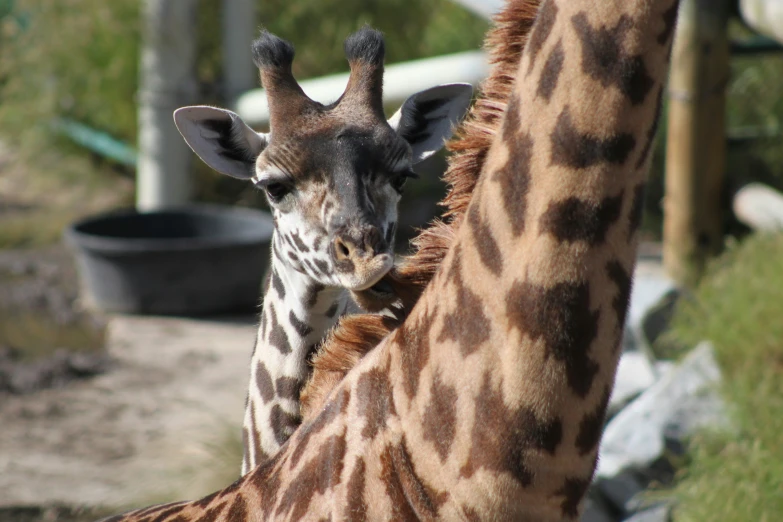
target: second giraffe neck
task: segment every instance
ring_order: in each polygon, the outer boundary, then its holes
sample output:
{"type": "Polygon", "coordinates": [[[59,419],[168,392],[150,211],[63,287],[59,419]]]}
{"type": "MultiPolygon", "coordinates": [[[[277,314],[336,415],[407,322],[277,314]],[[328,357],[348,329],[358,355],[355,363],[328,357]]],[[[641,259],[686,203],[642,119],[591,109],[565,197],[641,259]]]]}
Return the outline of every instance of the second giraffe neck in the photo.
{"type": "Polygon", "coordinates": [[[247,402],[243,427],[243,443],[244,449],[242,475],[275,453],[299,424],[299,392],[308,374],[308,360],[317,346],[345,311],[349,298],[342,288],[325,286],[293,267],[273,251],[268,283],[255,346],[251,361],[247,402]]]}

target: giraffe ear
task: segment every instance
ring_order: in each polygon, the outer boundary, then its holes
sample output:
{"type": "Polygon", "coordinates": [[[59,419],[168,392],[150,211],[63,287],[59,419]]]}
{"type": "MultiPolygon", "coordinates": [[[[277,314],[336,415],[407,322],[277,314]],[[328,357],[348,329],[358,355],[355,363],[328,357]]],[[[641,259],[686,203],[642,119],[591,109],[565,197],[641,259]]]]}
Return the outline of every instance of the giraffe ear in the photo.
{"type": "Polygon", "coordinates": [[[441,149],[444,145],[445,140],[449,139],[453,132],[453,128],[465,115],[470,105],[473,89],[470,84],[457,83],[437,86],[417,93],[408,98],[397,112],[387,121],[393,129],[411,145],[413,153],[413,164],[419,163],[441,149]]]}
{"type": "Polygon", "coordinates": [[[268,136],[254,131],[236,114],[227,110],[205,106],[182,107],[174,112],[175,124],[185,140],[191,148],[207,165],[224,174],[241,179],[250,179],[255,173],[255,162],[258,156],[268,145],[268,136]]]}

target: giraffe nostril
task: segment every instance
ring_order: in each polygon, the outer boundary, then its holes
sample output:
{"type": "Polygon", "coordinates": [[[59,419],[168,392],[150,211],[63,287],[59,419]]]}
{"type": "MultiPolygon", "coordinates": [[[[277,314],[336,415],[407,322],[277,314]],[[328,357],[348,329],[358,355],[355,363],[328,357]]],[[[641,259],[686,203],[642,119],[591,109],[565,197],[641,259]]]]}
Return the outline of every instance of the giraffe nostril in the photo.
{"type": "Polygon", "coordinates": [[[341,261],[351,259],[353,252],[353,246],[350,242],[338,237],[334,241],[334,254],[337,261],[341,261]]]}

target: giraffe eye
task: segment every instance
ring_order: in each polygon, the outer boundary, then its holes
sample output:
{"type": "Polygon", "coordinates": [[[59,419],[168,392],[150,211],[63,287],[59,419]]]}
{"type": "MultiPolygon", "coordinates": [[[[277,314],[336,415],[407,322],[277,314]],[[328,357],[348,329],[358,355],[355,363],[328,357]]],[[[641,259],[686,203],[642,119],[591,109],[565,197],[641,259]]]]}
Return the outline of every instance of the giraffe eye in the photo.
{"type": "Polygon", "coordinates": [[[419,177],[416,173],[411,170],[406,170],[394,174],[390,181],[390,185],[399,193],[402,194],[403,188],[408,178],[417,178],[419,177]]]}
{"type": "Polygon", "coordinates": [[[285,184],[276,182],[272,182],[264,186],[265,191],[270,200],[274,203],[278,202],[286,196],[290,192],[290,188],[285,184]]]}

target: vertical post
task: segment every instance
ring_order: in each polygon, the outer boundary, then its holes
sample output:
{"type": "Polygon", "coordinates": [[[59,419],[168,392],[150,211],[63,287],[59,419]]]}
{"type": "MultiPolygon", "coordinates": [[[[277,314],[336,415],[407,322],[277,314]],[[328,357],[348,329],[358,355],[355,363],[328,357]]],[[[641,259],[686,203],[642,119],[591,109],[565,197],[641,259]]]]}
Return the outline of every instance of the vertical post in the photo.
{"type": "Polygon", "coordinates": [[[143,12],[144,35],[141,53],[140,76],[140,86],[138,98],[139,150],[137,173],[137,209],[147,211],[182,205],[188,201],[191,189],[190,170],[192,154],[174,125],[172,114],[174,110],[193,101],[197,85],[195,75],[196,53],[196,12],[197,0],[145,0],[143,12]]]}
{"type": "Polygon", "coordinates": [[[247,91],[258,87],[258,72],[252,61],[251,43],[256,36],[256,15],[255,6],[256,0],[223,0],[222,7],[222,41],[223,63],[223,94],[229,105],[233,106],[238,96],[247,91]]]}
{"type": "Polygon", "coordinates": [[[698,281],[708,258],[719,252],[722,246],[722,219],[720,195],[722,190],[725,166],[725,91],[729,76],[729,51],[727,29],[729,0],[682,0],[673,48],[669,87],[669,103],[664,212],[664,265],[669,275],[679,284],[689,286],[698,281]]]}

